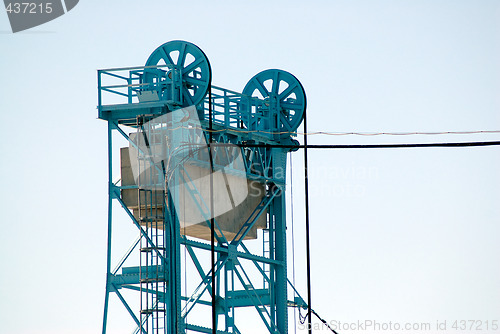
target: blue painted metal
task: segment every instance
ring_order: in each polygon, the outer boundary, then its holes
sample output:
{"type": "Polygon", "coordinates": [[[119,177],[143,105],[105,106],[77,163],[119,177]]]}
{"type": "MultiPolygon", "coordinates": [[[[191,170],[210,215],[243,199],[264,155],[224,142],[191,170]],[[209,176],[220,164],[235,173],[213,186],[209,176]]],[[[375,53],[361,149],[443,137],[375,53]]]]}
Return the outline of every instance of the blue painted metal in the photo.
{"type": "MultiPolygon", "coordinates": [[[[108,159],[109,193],[107,279],[102,333],[106,333],[110,294],[116,294],[137,325],[136,333],[184,333],[189,332],[212,333],[211,324],[187,322],[187,316],[195,309],[212,306],[211,301],[212,283],[216,288],[217,333],[241,333],[237,316],[238,308],[253,307],[269,333],[287,333],[288,306],[304,307],[303,298],[288,301],[286,269],[286,210],[285,206],[286,156],[291,149],[256,147],[245,147],[245,143],[294,145],[298,142],[293,139],[302,120],[306,104],[305,92],[299,81],[290,73],[280,70],[266,70],[254,76],[240,93],[211,85],[211,69],[206,55],[194,44],[181,41],[164,43],[152,53],[144,67],[98,70],[98,117],[108,122],[108,159]],[[149,139],[154,140],[156,127],[146,129],[142,126],[149,120],[191,105],[196,107],[204,139],[208,142],[209,106],[212,105],[212,141],[223,146],[213,148],[215,168],[224,168],[231,175],[242,174],[231,162],[223,166],[217,161],[228,155],[227,145],[235,145],[243,158],[243,176],[265,185],[266,194],[248,217],[242,217],[239,231],[231,238],[225,235],[216,220],[216,246],[215,281],[199,253],[210,251],[212,245],[181,234],[179,217],[174,209],[178,194],[166,188],[156,187],[165,183],[163,177],[185,183],[191,180],[189,174],[180,167],[165,176],[165,168],[160,164],[147,161],[148,152],[143,152],[121,127],[130,126],[138,129],[138,135],[148,133],[149,139]],[[146,168],[149,164],[156,171],[145,174],[149,179],[137,185],[124,185],[112,182],[113,152],[112,136],[114,132],[121,134],[143,157],[138,164],[146,168]],[[112,203],[117,201],[141,234],[115,268],[111,270],[111,239],[113,220],[112,203]],[[263,214],[267,220],[266,237],[262,254],[253,254],[245,244],[245,237],[263,214]],[[181,273],[186,264],[181,257],[181,249],[185,249],[201,279],[196,289],[185,295],[181,290],[181,273]],[[138,214],[127,207],[122,197],[124,190],[138,189],[138,203],[146,203],[143,209],[139,204],[138,214]],[[137,291],[140,295],[141,305],[135,311],[119,290],[137,291]],[[133,254],[139,254],[139,265],[125,266],[133,254]],[[260,276],[256,278],[247,272],[256,269],[260,276]],[[211,102],[206,96],[211,88],[211,102]],[[150,187],[142,186],[149,182],[150,187]]],[[[209,205],[200,200],[196,207],[206,219],[205,223],[210,226],[209,205]]],[[[185,137],[166,151],[171,154],[186,141],[195,142],[195,138],[185,137]]],[[[203,198],[195,187],[188,187],[191,198],[203,198]]],[[[203,168],[211,167],[202,159],[195,164],[203,168]]]]}
{"type": "Polygon", "coordinates": [[[193,44],[185,41],[170,41],[158,47],[150,56],[147,61],[142,77],[143,89],[140,93],[153,91],[158,94],[160,100],[164,100],[171,101],[172,104],[184,107],[193,105],[197,105],[204,99],[211,81],[211,71],[209,62],[203,51],[193,44]],[[165,65],[165,67],[158,67],[158,65],[165,65]]]}
{"type": "Polygon", "coordinates": [[[284,132],[285,136],[295,131],[303,120],[303,113],[306,107],[306,98],[304,88],[296,77],[285,71],[274,69],[270,69],[261,72],[254,76],[247,84],[243,90],[243,94],[249,96],[259,97],[265,100],[264,106],[258,107],[256,112],[269,116],[261,119],[253,117],[251,119],[252,124],[247,124],[260,130],[265,131],[273,130],[276,132],[284,132]]]}

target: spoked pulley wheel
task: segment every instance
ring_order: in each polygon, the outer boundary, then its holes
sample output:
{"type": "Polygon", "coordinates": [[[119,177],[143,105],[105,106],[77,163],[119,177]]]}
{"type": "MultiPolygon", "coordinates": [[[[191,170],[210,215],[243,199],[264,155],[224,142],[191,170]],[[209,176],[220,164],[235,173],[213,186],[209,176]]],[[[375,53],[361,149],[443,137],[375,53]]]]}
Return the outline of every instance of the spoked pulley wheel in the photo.
{"type": "Polygon", "coordinates": [[[274,124],[266,124],[265,127],[270,127],[270,130],[276,130],[280,132],[294,132],[298,127],[302,121],[306,105],[306,97],[304,89],[302,85],[297,78],[288,72],[277,69],[271,69],[260,72],[256,75],[248,82],[243,91],[243,95],[264,99],[266,108],[264,108],[264,112],[273,113],[271,119],[274,124]]]}
{"type": "Polygon", "coordinates": [[[211,68],[208,59],[202,50],[194,44],[184,41],[170,41],[160,46],[151,54],[146,63],[146,66],[166,65],[157,69],[165,72],[164,78],[160,78],[152,71],[147,68],[145,69],[144,78],[145,83],[159,83],[166,87],[165,90],[164,99],[171,99],[178,102],[183,107],[199,104],[203,100],[207,93],[211,82],[211,68]]]}

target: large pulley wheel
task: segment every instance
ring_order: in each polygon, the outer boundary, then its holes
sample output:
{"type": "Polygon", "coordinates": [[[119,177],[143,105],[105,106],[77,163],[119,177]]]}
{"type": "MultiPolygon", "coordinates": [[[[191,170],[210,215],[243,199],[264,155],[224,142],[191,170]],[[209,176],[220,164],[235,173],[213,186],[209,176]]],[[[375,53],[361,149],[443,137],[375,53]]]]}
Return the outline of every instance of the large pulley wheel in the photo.
{"type": "MultiPolygon", "coordinates": [[[[294,132],[299,126],[302,121],[306,107],[306,97],[304,89],[302,85],[297,78],[288,72],[276,69],[271,69],[260,72],[256,75],[248,82],[243,91],[244,95],[264,99],[266,107],[262,109],[264,113],[272,113],[264,116],[271,116],[272,124],[266,122],[265,126],[270,130],[275,129],[280,132],[294,132]]],[[[258,129],[265,130],[261,124],[258,129]]]]}
{"type": "Polygon", "coordinates": [[[155,73],[147,68],[145,69],[144,78],[144,82],[152,84],[162,83],[162,80],[170,84],[169,88],[173,93],[168,92],[169,98],[177,101],[183,108],[192,105],[196,105],[202,102],[207,93],[210,86],[211,78],[211,68],[208,59],[202,50],[194,44],[184,41],[170,41],[160,46],[151,54],[146,63],[146,67],[151,66],[166,65],[157,69],[165,72],[165,77],[159,80],[155,73]]]}

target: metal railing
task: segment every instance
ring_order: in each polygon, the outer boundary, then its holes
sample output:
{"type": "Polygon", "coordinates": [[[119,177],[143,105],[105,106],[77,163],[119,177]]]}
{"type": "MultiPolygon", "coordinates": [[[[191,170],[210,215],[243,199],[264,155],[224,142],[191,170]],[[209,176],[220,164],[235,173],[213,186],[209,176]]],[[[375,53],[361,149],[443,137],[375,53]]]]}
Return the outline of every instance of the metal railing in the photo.
{"type": "MultiPolygon", "coordinates": [[[[166,79],[168,71],[162,70],[169,65],[159,65],[157,66],[133,67],[98,70],[98,105],[99,111],[104,106],[128,104],[132,105],[150,102],[162,102],[173,107],[180,106],[181,102],[182,91],[174,93],[175,89],[189,89],[166,79]]],[[[257,131],[261,129],[267,129],[268,134],[278,131],[277,124],[276,114],[269,112],[269,105],[268,101],[246,95],[216,86],[211,87],[212,122],[225,128],[243,131],[257,131]]],[[[209,93],[197,107],[200,112],[200,119],[209,120],[209,93]]]]}

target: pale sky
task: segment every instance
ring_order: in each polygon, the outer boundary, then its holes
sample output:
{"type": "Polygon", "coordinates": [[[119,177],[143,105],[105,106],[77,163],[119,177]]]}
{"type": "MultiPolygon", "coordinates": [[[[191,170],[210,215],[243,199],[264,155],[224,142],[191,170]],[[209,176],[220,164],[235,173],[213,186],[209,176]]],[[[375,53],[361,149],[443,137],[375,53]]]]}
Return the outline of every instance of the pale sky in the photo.
{"type": "MultiPolygon", "coordinates": [[[[500,130],[500,1],[243,1],[86,1],[81,1],[71,12],[47,24],[12,35],[6,13],[0,10],[0,110],[4,126],[0,134],[1,165],[0,318],[3,333],[29,334],[94,333],[101,331],[106,269],[107,191],[106,122],[97,119],[97,68],[142,66],[151,52],[164,42],[180,38],[198,45],[210,60],[214,85],[240,92],[251,77],[265,69],[279,67],[298,77],[307,92],[309,131],[354,132],[419,132],[500,130]]],[[[310,151],[312,306],[326,321],[356,322],[360,321],[432,323],[447,321],[448,329],[438,333],[458,333],[450,327],[454,320],[500,321],[500,147],[450,148],[310,151]]],[[[296,286],[305,298],[304,201],[302,151],[292,155],[296,286]]],[[[309,144],[363,144],[500,140],[500,133],[468,135],[364,136],[310,136],[309,144]]],[[[134,325],[122,320],[121,305],[114,303],[110,307],[118,310],[108,333],[131,332],[134,325]]],[[[116,237],[117,244],[127,246],[135,232],[125,218],[116,237]]],[[[290,333],[294,333],[294,317],[290,309],[290,333]]],[[[292,251],[288,254],[291,280],[292,251]]]]}

